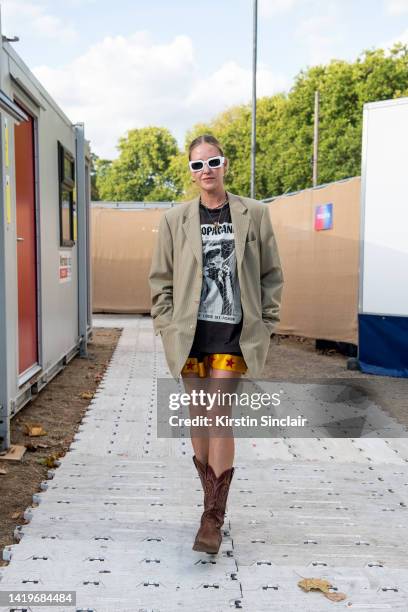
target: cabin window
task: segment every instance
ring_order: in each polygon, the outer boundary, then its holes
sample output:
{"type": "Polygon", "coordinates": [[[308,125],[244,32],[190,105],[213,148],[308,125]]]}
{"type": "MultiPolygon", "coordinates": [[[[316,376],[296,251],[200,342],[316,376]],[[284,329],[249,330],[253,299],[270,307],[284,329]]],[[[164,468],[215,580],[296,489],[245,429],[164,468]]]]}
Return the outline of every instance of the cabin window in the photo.
{"type": "Polygon", "coordinates": [[[75,209],[75,164],[74,157],[67,148],[66,148],[58,141],[58,159],[59,181],[59,199],[60,221],[60,246],[73,246],[75,243],[74,229],[75,209]]]}

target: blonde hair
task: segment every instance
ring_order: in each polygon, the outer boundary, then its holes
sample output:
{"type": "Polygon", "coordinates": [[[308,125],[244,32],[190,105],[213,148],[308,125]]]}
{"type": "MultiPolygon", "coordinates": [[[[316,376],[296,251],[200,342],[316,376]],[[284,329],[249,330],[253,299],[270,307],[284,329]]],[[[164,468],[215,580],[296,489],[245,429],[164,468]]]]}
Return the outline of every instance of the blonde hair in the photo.
{"type": "Polygon", "coordinates": [[[207,143],[215,146],[220,151],[220,155],[224,156],[222,148],[218,140],[213,136],[209,134],[205,134],[197,137],[190,143],[188,151],[189,157],[189,161],[191,158],[191,154],[193,149],[200,144],[207,143]]]}

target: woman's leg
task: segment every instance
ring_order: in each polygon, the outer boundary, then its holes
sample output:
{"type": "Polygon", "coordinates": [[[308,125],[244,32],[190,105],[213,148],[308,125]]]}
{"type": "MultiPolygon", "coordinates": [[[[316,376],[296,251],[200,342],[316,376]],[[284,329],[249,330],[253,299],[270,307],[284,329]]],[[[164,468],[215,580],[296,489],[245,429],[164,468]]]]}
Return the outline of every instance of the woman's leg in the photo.
{"type": "Polygon", "coordinates": [[[201,518],[201,522],[193,546],[193,550],[215,554],[218,553],[222,540],[221,528],[224,523],[226,504],[231,482],[234,472],[232,465],[234,460],[234,447],[233,428],[226,425],[217,427],[216,416],[231,416],[231,406],[222,401],[222,393],[233,393],[237,386],[237,380],[239,373],[210,367],[209,376],[206,380],[207,384],[207,391],[216,396],[220,393],[220,403],[214,402],[208,415],[213,418],[213,426],[209,426],[209,447],[208,462],[203,479],[205,496],[204,497],[204,511],[201,518]]]}
{"type": "MultiPolygon", "coordinates": [[[[212,467],[217,477],[225,471],[231,468],[234,462],[235,446],[232,427],[222,426],[222,432],[225,432],[225,437],[220,435],[221,431],[219,427],[210,428],[208,458],[208,462],[212,467]]],[[[211,380],[208,385],[210,393],[217,393],[218,389],[223,393],[234,393],[238,385],[240,376],[240,372],[217,369],[211,367],[209,370],[209,376],[211,380]]],[[[222,406],[217,408],[219,413],[224,415],[231,416],[231,407],[222,406]]]]}
{"type": "MultiPolygon", "coordinates": [[[[192,426],[191,425],[190,430],[191,441],[196,458],[204,465],[208,464],[209,448],[209,444],[208,427],[192,426]]],[[[182,376],[186,393],[190,393],[194,390],[198,391],[204,386],[196,373],[184,373],[182,376]]],[[[207,412],[205,406],[190,406],[190,417],[192,418],[198,415],[206,416],[207,412]]]]}

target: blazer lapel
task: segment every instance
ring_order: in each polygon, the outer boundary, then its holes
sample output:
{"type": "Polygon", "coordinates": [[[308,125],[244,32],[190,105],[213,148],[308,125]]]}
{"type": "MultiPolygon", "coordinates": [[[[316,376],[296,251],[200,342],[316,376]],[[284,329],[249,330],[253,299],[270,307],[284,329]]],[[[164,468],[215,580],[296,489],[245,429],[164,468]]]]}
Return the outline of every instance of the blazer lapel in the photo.
{"type": "Polygon", "coordinates": [[[247,211],[247,208],[239,197],[229,192],[227,192],[230,204],[231,218],[234,230],[235,248],[236,253],[237,267],[241,267],[242,260],[244,255],[245,245],[249,227],[249,215],[247,211]]]}
{"type": "MultiPolygon", "coordinates": [[[[230,205],[231,219],[234,230],[235,247],[236,253],[237,266],[240,266],[243,258],[245,248],[245,244],[249,226],[249,216],[247,213],[247,208],[239,197],[227,191],[227,195],[229,200],[230,205]]],[[[202,272],[202,252],[201,229],[199,214],[199,195],[191,201],[188,206],[187,211],[183,225],[184,232],[199,266],[200,271],[202,272]]]]}
{"type": "Polygon", "coordinates": [[[202,273],[202,251],[201,228],[199,214],[199,195],[193,200],[192,200],[188,206],[187,211],[183,225],[183,229],[185,233],[187,241],[188,241],[199,266],[199,269],[202,273]]]}

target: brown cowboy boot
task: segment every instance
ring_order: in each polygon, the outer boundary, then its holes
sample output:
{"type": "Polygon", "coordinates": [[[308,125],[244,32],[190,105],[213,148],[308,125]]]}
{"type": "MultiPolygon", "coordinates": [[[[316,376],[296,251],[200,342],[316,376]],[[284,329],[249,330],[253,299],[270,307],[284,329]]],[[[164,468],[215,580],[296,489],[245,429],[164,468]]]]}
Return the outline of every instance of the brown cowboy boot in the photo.
{"type": "Polygon", "coordinates": [[[224,522],[226,503],[232,478],[234,471],[233,467],[226,470],[217,478],[211,466],[207,464],[205,473],[204,504],[204,511],[201,518],[201,524],[196,536],[193,548],[194,551],[206,552],[216,554],[219,550],[222,541],[221,528],[224,522]]]}
{"type": "Polygon", "coordinates": [[[205,490],[205,477],[206,465],[208,464],[204,464],[199,461],[195,455],[193,457],[193,461],[199,475],[203,489],[204,492],[205,490]]]}
{"type": "Polygon", "coordinates": [[[206,491],[205,486],[205,476],[207,465],[200,462],[194,454],[193,459],[193,461],[196,468],[201,481],[202,486],[204,494],[204,499],[203,501],[204,509],[206,509],[207,497],[205,491],[206,491]]]}

